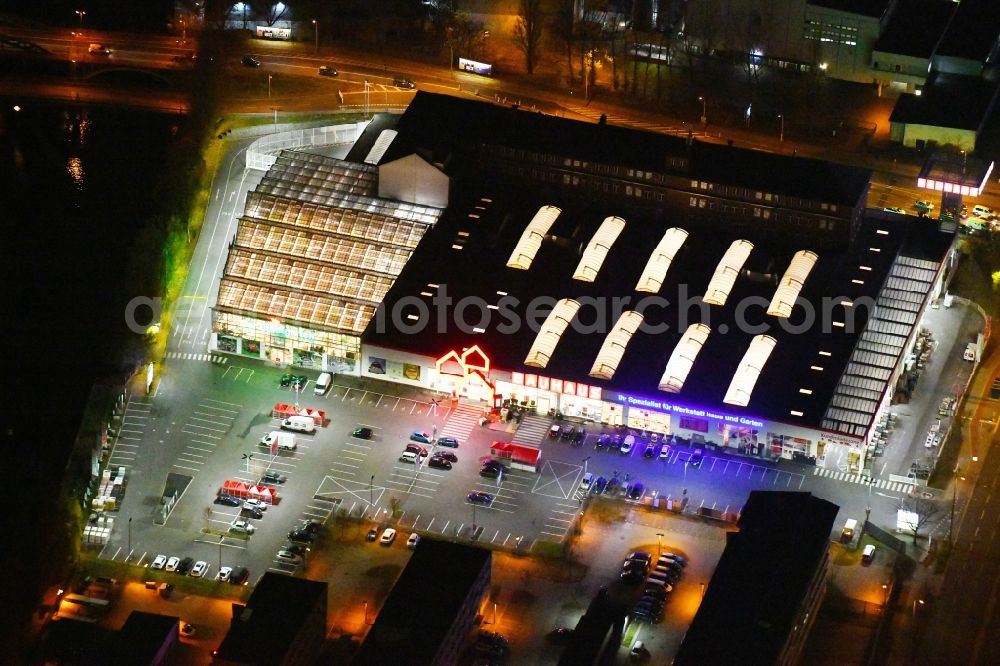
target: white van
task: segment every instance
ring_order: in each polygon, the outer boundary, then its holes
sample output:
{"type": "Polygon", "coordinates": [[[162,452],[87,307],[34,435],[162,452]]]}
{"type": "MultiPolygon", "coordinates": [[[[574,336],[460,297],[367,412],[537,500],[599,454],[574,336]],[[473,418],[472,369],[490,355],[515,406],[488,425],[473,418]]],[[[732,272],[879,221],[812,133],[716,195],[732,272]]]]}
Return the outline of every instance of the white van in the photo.
{"type": "Polygon", "coordinates": [[[411,451],[404,451],[400,457],[399,456],[399,461],[411,464],[418,464],[418,458],[416,453],[411,451]]]}
{"type": "Polygon", "coordinates": [[[316,382],[314,389],[314,394],[321,397],[327,393],[332,383],[332,375],[328,371],[320,374],[316,382]]]}
{"type": "Polygon", "coordinates": [[[275,442],[278,450],[295,450],[297,446],[295,436],[290,433],[276,431],[272,431],[261,439],[261,445],[269,447],[275,442]]]}
{"type": "Polygon", "coordinates": [[[313,418],[306,416],[292,416],[283,420],[280,427],[285,430],[306,433],[314,433],[316,428],[313,418]]]}
{"type": "Polygon", "coordinates": [[[869,544],[864,547],[861,558],[862,563],[869,564],[873,561],[876,550],[876,546],[872,544],[869,544]]]}
{"type": "Polygon", "coordinates": [[[583,477],[579,488],[583,491],[589,491],[592,485],[594,476],[593,473],[587,472],[583,477]]]}
{"type": "Polygon", "coordinates": [[[970,361],[974,362],[976,359],[976,343],[968,343],[963,353],[963,359],[966,361],[970,361]]]}

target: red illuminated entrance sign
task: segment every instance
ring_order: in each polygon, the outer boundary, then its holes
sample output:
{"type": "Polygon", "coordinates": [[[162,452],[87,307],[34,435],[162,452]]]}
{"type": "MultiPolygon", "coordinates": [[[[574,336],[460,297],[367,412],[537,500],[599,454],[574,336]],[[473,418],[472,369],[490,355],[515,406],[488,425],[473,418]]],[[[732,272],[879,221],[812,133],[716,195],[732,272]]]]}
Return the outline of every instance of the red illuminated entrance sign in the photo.
{"type": "Polygon", "coordinates": [[[472,383],[480,384],[486,391],[488,395],[486,399],[488,403],[493,403],[495,396],[495,387],[488,377],[491,363],[489,358],[478,345],[474,345],[460,352],[451,350],[435,361],[435,366],[439,375],[447,375],[460,378],[460,388],[472,383]]]}

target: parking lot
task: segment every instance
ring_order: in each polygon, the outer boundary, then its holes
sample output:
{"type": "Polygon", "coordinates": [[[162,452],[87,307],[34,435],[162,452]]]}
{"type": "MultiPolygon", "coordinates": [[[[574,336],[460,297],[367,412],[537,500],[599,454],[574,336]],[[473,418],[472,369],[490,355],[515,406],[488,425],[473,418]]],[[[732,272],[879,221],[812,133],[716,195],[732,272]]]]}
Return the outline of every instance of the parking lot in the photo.
{"type": "MultiPolygon", "coordinates": [[[[153,396],[130,398],[118,441],[114,444],[111,461],[127,469],[128,489],[118,515],[118,524],[101,556],[146,564],[158,555],[189,557],[209,563],[209,577],[221,566],[249,566],[254,579],[266,570],[291,572],[300,564],[275,557],[291,531],[305,520],[327,521],[335,511],[386,526],[391,522],[401,531],[470,538],[511,548],[538,539],[563,540],[582,507],[575,495],[584,466],[576,462],[544,460],[539,474],[509,469],[497,479],[479,476],[479,462],[489,457],[490,442],[511,436],[477,426],[481,410],[390,384],[340,380],[323,396],[313,395],[314,375],[298,390],[280,386],[281,370],[232,358],[226,365],[176,357],[167,362],[153,396]],[[325,411],[327,423],[313,434],[295,433],[296,449],[274,451],[258,442],[279,425],[270,408],[282,402],[325,411]],[[236,508],[213,503],[226,480],[257,484],[268,471],[285,481],[269,484],[278,491],[278,501],[257,519],[236,508]],[[448,471],[399,461],[400,455],[415,429],[458,438],[457,461],[448,471]],[[163,526],[154,523],[169,473],[187,482],[163,526]],[[236,519],[248,519],[255,529],[251,536],[229,532],[236,519]],[[493,500],[481,505],[466,501],[466,495],[474,490],[490,494],[493,500]],[[371,427],[372,439],[351,437],[352,429],[371,427]]],[[[434,454],[435,445],[423,444],[434,454]]]]}

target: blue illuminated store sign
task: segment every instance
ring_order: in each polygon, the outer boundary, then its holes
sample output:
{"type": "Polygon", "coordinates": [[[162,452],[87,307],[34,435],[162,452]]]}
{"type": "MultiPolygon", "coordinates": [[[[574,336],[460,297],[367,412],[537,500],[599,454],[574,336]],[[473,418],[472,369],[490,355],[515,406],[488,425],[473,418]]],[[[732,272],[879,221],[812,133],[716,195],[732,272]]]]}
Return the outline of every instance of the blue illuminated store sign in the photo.
{"type": "Polygon", "coordinates": [[[668,413],[674,413],[689,416],[720,420],[720,421],[758,428],[764,428],[763,421],[743,416],[722,414],[702,409],[695,409],[658,400],[639,397],[621,393],[616,393],[615,401],[631,406],[645,408],[668,413]]]}

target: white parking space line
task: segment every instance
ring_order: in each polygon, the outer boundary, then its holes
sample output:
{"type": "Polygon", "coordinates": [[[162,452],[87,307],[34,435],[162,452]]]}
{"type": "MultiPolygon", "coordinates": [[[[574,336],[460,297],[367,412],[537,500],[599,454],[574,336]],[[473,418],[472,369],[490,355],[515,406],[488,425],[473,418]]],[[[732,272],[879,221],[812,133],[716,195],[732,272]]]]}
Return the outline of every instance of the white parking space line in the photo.
{"type": "Polygon", "coordinates": [[[337,461],[339,462],[333,462],[332,465],[339,467],[346,467],[355,470],[359,468],[359,465],[354,465],[346,463],[344,463],[337,461]]]}
{"type": "Polygon", "coordinates": [[[173,464],[172,467],[189,470],[192,471],[197,472],[201,470],[198,470],[200,469],[183,466],[184,465],[173,464]]]}
{"type": "MultiPolygon", "coordinates": [[[[550,517],[545,520],[549,521],[553,521],[567,523],[571,523],[573,519],[565,519],[553,517],[550,517]]],[[[553,525],[548,525],[551,526],[553,525]]]]}
{"type": "Polygon", "coordinates": [[[209,398],[205,398],[204,402],[210,402],[218,404],[225,405],[230,407],[234,407],[238,410],[243,406],[236,403],[232,403],[224,401],[209,398]]]}
{"type": "Polygon", "coordinates": [[[203,465],[205,462],[194,460],[192,460],[182,457],[187,454],[181,454],[177,459],[178,461],[193,464],[203,465]]]}
{"type": "Polygon", "coordinates": [[[120,447],[125,447],[138,448],[139,446],[138,444],[134,444],[122,442],[118,442],[120,447]]]}
{"type": "MultiPolygon", "coordinates": [[[[214,420],[215,419],[210,419],[198,417],[190,417],[190,421],[200,421],[206,423],[211,424],[211,426],[216,426],[223,425],[214,420]]],[[[203,427],[210,430],[221,432],[225,432],[229,427],[218,427],[202,426],[198,424],[192,424],[188,423],[194,427],[203,427]]]]}
{"type": "Polygon", "coordinates": [[[214,435],[209,433],[203,432],[192,431],[187,429],[189,427],[200,427],[198,426],[191,426],[185,425],[182,431],[185,434],[195,435],[208,438],[215,439],[222,439],[222,435],[214,435]]]}
{"type": "Polygon", "coordinates": [[[208,453],[210,453],[214,452],[214,450],[191,446],[189,445],[187,448],[208,453]]]}
{"type": "Polygon", "coordinates": [[[191,453],[185,450],[181,455],[183,455],[195,457],[200,458],[204,458],[205,456],[201,454],[197,454],[191,453]]]}

